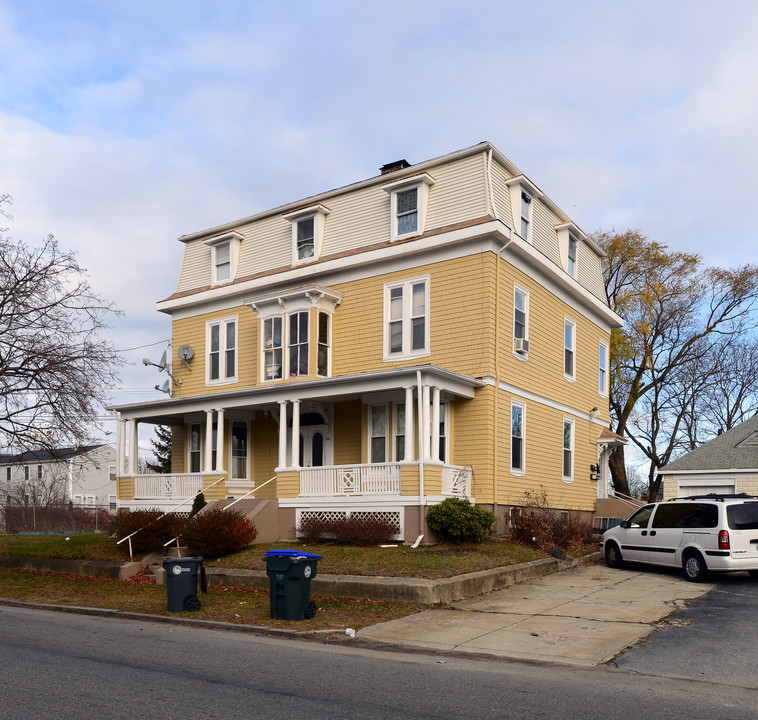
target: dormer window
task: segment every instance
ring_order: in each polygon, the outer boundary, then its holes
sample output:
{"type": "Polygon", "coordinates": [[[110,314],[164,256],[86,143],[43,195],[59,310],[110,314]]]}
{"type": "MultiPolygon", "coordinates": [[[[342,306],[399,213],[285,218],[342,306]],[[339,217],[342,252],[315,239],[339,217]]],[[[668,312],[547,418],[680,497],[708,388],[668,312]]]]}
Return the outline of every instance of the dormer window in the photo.
{"type": "Polygon", "coordinates": [[[427,172],[390,183],[383,188],[390,196],[391,218],[391,241],[423,234],[425,227],[429,188],[435,181],[427,172]]]}
{"type": "Polygon", "coordinates": [[[530,236],[531,214],[531,207],[532,199],[527,193],[522,191],[521,194],[521,235],[524,239],[528,239],[530,236]]]}
{"type": "Polygon", "coordinates": [[[570,221],[556,226],[556,230],[561,261],[563,267],[567,274],[573,278],[577,279],[579,267],[579,246],[581,241],[584,247],[592,247],[586,236],[573,222],[570,221]]]}
{"type": "Polygon", "coordinates": [[[292,264],[302,263],[314,260],[320,257],[324,234],[325,218],[330,213],[329,209],[322,205],[315,205],[284,215],[284,218],[292,223],[292,264]]]}
{"type": "Polygon", "coordinates": [[[576,277],[577,242],[576,238],[570,234],[568,244],[568,258],[567,271],[572,277],[576,277]]]}
{"type": "Polygon", "coordinates": [[[542,193],[523,174],[511,178],[506,181],[510,194],[511,207],[513,218],[513,228],[518,230],[521,237],[529,243],[533,243],[533,229],[535,200],[541,197],[542,193]]]}
{"type": "Polygon", "coordinates": [[[211,285],[226,283],[234,278],[239,255],[239,246],[243,238],[239,232],[231,232],[203,241],[211,250],[211,285]]]}

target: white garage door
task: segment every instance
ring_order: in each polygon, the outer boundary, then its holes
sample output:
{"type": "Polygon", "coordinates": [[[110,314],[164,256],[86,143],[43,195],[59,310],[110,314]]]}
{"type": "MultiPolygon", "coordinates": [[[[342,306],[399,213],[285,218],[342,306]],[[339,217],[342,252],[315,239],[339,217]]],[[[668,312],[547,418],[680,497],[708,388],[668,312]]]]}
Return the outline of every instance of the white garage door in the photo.
{"type": "Polygon", "coordinates": [[[689,497],[697,495],[703,495],[712,493],[721,494],[732,494],[736,492],[735,487],[735,482],[732,480],[714,480],[712,484],[687,484],[686,481],[679,481],[677,497],[689,497]]]}

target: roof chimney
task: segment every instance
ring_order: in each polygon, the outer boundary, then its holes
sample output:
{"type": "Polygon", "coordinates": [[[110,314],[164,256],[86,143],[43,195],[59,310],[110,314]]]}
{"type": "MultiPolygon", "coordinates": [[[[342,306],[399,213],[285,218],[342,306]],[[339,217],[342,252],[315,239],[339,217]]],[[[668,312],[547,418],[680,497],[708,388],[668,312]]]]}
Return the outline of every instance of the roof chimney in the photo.
{"type": "Polygon", "coordinates": [[[383,175],[410,167],[410,164],[407,160],[403,159],[397,161],[386,164],[381,167],[380,170],[381,175],[383,175]]]}

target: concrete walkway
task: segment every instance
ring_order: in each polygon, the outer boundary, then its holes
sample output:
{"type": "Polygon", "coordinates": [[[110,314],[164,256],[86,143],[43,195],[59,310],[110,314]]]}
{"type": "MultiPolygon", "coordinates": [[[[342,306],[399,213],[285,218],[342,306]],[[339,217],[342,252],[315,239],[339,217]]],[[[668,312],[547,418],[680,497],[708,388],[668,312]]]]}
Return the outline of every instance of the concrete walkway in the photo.
{"type": "Polygon", "coordinates": [[[714,584],[690,582],[674,571],[638,570],[614,570],[602,565],[592,565],[559,572],[479,596],[455,602],[452,609],[435,609],[362,629],[357,633],[357,637],[376,642],[412,648],[587,666],[594,666],[607,662],[660,627],[660,621],[685,605],[688,600],[700,597],[713,588],[714,584]]]}

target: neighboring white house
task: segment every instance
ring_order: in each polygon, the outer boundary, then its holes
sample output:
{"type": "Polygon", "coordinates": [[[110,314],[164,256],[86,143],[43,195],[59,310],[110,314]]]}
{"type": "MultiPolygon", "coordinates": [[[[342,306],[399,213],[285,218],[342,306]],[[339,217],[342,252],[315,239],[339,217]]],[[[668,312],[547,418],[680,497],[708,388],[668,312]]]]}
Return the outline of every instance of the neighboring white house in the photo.
{"type": "Polygon", "coordinates": [[[4,504],[45,505],[71,502],[75,505],[81,505],[116,509],[116,450],[108,445],[103,444],[47,450],[29,451],[13,455],[0,455],[0,496],[4,504]]]}

